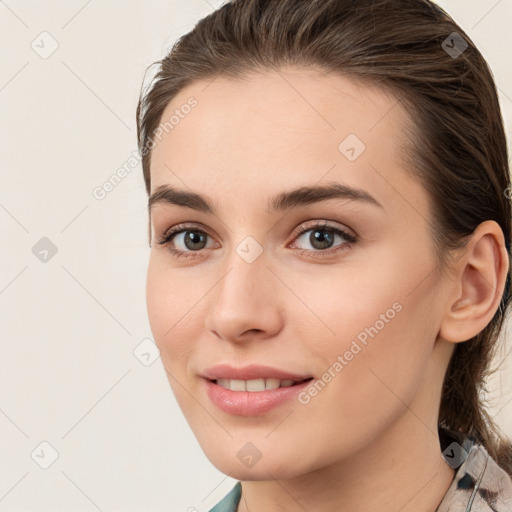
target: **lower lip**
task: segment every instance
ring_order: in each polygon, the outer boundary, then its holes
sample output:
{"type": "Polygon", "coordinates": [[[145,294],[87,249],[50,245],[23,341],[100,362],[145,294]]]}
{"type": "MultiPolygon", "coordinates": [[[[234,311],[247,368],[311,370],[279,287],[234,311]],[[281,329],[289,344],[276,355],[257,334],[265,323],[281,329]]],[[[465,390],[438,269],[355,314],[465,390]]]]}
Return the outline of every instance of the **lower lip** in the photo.
{"type": "Polygon", "coordinates": [[[299,393],[305,389],[313,380],[310,380],[291,386],[275,389],[255,392],[243,391],[235,391],[226,389],[209,380],[205,379],[208,395],[211,401],[224,412],[235,415],[246,416],[252,416],[266,413],[275,407],[289,400],[295,399],[299,393]]]}

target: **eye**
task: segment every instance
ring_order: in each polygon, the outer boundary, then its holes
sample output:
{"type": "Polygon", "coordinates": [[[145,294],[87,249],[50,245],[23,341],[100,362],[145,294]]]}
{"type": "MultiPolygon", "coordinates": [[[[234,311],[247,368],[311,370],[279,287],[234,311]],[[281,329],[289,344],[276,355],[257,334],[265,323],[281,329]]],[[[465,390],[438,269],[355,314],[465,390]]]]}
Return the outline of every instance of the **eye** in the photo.
{"type": "MultiPolygon", "coordinates": [[[[317,222],[316,224],[307,226],[300,226],[298,230],[298,235],[295,239],[300,241],[302,238],[302,243],[310,244],[314,249],[303,249],[299,252],[302,254],[307,253],[316,255],[320,252],[320,256],[325,253],[329,254],[343,250],[352,244],[356,243],[357,238],[341,228],[329,225],[323,222],[317,222]],[[341,241],[338,245],[334,245],[336,240],[341,241]]],[[[296,242],[292,244],[295,246],[296,242]]]]}
{"type": "MultiPolygon", "coordinates": [[[[339,227],[332,226],[323,222],[317,222],[312,225],[302,225],[296,231],[292,248],[295,248],[296,241],[303,239],[300,245],[308,242],[314,249],[304,249],[298,248],[301,255],[305,253],[318,257],[326,256],[346,249],[357,241],[356,237],[339,227]],[[334,245],[337,240],[341,243],[334,245]]],[[[211,238],[209,234],[195,226],[179,224],[166,231],[156,243],[163,246],[169,245],[168,250],[174,258],[194,258],[202,256],[202,251],[213,247],[208,247],[208,238],[211,238]]]]}
{"type": "Polygon", "coordinates": [[[185,258],[196,257],[195,253],[207,248],[206,245],[207,239],[211,237],[204,231],[199,229],[195,226],[188,226],[180,224],[175,226],[166,232],[156,243],[162,245],[173,244],[178,248],[168,247],[169,252],[175,257],[178,258],[184,257],[185,258]]]}

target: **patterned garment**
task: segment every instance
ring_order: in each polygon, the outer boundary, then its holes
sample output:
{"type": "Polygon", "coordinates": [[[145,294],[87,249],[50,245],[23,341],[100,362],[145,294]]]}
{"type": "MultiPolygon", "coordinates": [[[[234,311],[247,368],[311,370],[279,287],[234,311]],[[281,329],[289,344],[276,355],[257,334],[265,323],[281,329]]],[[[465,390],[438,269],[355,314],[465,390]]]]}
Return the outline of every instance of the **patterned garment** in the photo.
{"type": "Polygon", "coordinates": [[[444,429],[440,429],[441,447],[447,446],[443,451],[444,459],[454,468],[459,468],[442,502],[435,511],[439,512],[512,512],[512,480],[508,475],[489,455],[484,447],[467,438],[463,439],[457,434],[444,429]]]}
{"type": "MultiPolygon", "coordinates": [[[[504,470],[500,468],[483,447],[469,438],[463,439],[456,433],[440,428],[439,431],[442,454],[448,464],[457,471],[451,485],[435,512],[512,512],[512,480],[504,470]]],[[[208,512],[236,512],[241,498],[241,482],[237,482],[234,488],[213,508],[208,512]]]]}

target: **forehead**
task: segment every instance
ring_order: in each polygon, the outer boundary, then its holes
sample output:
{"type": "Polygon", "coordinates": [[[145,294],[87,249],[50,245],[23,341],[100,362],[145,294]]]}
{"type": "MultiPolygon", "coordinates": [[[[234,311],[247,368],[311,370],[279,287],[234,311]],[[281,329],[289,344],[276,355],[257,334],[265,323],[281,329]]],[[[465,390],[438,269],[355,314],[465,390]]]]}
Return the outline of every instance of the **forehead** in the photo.
{"type": "Polygon", "coordinates": [[[410,119],[397,98],[383,88],[337,74],[291,67],[262,73],[254,73],[242,79],[233,79],[222,76],[193,83],[181,91],[167,106],[161,118],[161,126],[173,117],[172,127],[162,131],[151,154],[151,191],[167,183],[213,196],[229,190],[259,194],[277,192],[294,184],[315,183],[325,178],[358,187],[364,184],[390,199],[400,191],[407,195],[422,193],[403,171],[403,151],[407,144],[406,130],[410,125],[410,119]]]}

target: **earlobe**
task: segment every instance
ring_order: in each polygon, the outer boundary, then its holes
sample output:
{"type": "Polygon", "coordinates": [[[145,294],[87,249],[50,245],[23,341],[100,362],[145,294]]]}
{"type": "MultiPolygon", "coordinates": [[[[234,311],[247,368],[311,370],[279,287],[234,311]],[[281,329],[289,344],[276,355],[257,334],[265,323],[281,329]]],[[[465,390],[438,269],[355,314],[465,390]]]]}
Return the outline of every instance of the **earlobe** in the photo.
{"type": "Polygon", "coordinates": [[[461,249],[463,253],[457,262],[454,269],[455,280],[450,282],[451,289],[445,315],[440,327],[439,336],[448,341],[456,343],[469,340],[483,330],[492,319],[500,304],[509,268],[509,259],[505,244],[503,233],[499,225],[494,221],[485,221],[478,226],[465,247],[461,249]]]}

